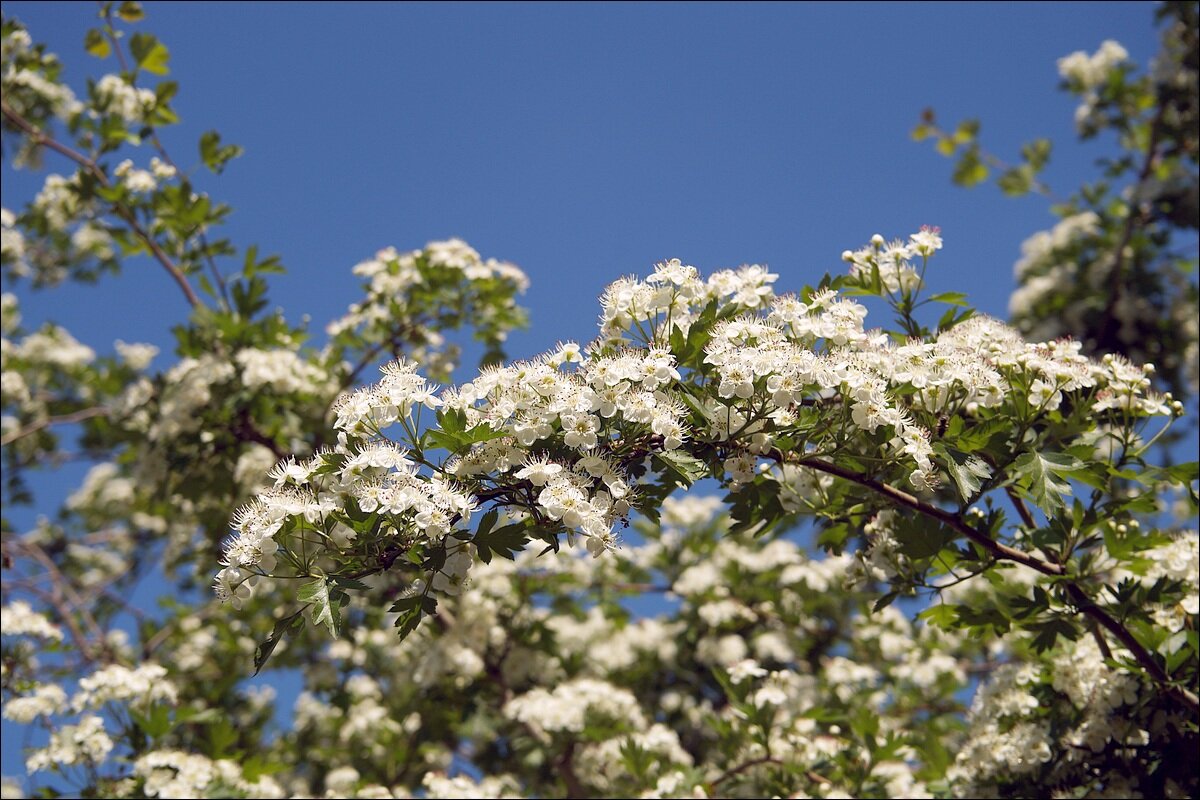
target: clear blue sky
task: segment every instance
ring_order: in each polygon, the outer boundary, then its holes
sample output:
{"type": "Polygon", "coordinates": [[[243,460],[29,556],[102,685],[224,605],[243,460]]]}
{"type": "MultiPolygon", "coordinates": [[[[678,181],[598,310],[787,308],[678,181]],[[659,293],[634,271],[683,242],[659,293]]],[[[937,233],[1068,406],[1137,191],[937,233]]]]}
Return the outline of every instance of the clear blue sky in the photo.
{"type": "MultiPolygon", "coordinates": [[[[144,28],[168,45],[183,123],[164,137],[177,162],[194,163],[198,135],[211,127],[247,150],[219,179],[203,180],[204,189],[236,209],[227,233],[238,244],[281,254],[290,272],[276,281],[272,298],[294,319],[307,312],[317,331],[359,297],[349,268],[387,244],[408,250],[433,239],[460,236],[488,256],[514,261],[531,276],[532,329],[511,338],[510,355],[531,356],[564,339],[588,340],[594,335],[598,293],[619,274],[646,273],[655,261],[677,256],[705,271],[751,262],[766,264],[782,275],[777,288],[791,291],[843,267],[838,255],[878,232],[889,238],[939,224],[948,243],[928,277],[935,291],[965,291],[981,309],[1004,318],[1021,239],[1053,223],[1044,201],[1007,199],[991,186],[967,192],[949,184],[950,163],[908,137],[923,107],[934,106],[945,123],[979,115],[986,145],[1004,157],[1037,135],[1056,141],[1047,181],[1065,195],[1094,173],[1090,165],[1106,146],[1073,144],[1072,99],[1057,91],[1056,58],[1116,37],[1143,66],[1158,48],[1150,3],[529,4],[239,3],[148,3],[144,28]]],[[[69,287],[21,298],[28,325],[54,318],[102,353],[118,338],[163,345],[158,367],[170,364],[170,327],[186,315],[186,304],[166,275],[147,262],[92,287],[69,287]]],[[[6,2],[3,8],[62,57],[78,94],[86,76],[116,69],[82,53],[83,32],[94,24],[94,4],[6,2]]],[[[4,207],[20,208],[43,180],[4,166],[2,191],[4,207]]],[[[22,774],[18,736],[5,736],[3,773],[22,774]]]]}
{"type": "MultiPolygon", "coordinates": [[[[926,223],[940,225],[948,242],[930,278],[935,290],[967,291],[984,310],[1004,316],[1020,240],[1052,222],[1044,202],[1004,198],[991,186],[968,192],[949,185],[950,163],[908,136],[922,108],[932,105],[947,122],[978,114],[987,144],[1007,156],[1029,137],[1050,136],[1058,145],[1047,178],[1063,193],[1078,185],[1103,147],[1072,147],[1072,102],[1057,89],[1056,58],[1117,37],[1143,65],[1158,47],[1150,3],[1086,3],[457,5],[149,3],[143,27],[168,44],[183,124],[166,137],[177,160],[193,163],[197,135],[212,127],[247,151],[221,178],[203,182],[212,195],[236,208],[229,231],[236,243],[281,254],[290,270],[272,296],[294,317],[306,312],[321,326],[358,297],[349,267],[386,245],[412,249],[431,239],[461,236],[486,255],[514,261],[530,273],[533,328],[513,340],[513,355],[533,355],[562,338],[588,339],[595,334],[596,296],[613,278],[676,256],[705,270],[761,262],[781,273],[780,287],[794,289],[842,266],[838,256],[876,233],[899,237],[926,223]]],[[[141,263],[118,280],[27,301],[27,319],[51,315],[101,347],[117,337],[169,344],[166,329],[186,311],[181,297],[162,271],[141,263]]],[[[92,3],[4,3],[62,58],[75,82],[112,65],[82,53],[83,32],[95,22],[92,3]]],[[[3,204],[20,204],[40,183],[5,169],[3,204]]]]}

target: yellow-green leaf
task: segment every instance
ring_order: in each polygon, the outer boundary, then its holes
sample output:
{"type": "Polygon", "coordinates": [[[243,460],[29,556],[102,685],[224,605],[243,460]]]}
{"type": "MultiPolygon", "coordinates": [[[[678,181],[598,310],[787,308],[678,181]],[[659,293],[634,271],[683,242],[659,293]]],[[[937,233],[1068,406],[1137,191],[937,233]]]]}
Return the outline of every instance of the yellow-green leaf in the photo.
{"type": "Polygon", "coordinates": [[[102,59],[108,57],[111,52],[110,43],[101,30],[92,28],[86,33],[84,45],[87,52],[92,55],[102,59]]]}

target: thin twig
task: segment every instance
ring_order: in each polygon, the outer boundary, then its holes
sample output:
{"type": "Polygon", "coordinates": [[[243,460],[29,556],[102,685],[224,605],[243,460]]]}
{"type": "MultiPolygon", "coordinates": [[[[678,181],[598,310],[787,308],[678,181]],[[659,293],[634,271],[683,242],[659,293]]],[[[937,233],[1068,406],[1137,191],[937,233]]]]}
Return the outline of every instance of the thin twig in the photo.
{"type": "MultiPolygon", "coordinates": [[[[107,175],[94,161],[58,141],[27,120],[3,101],[0,101],[0,108],[5,118],[28,135],[37,145],[46,147],[73,161],[93,175],[101,185],[107,188],[111,186],[107,175]]],[[[135,234],[145,245],[154,257],[168,272],[180,287],[190,305],[194,307],[201,305],[200,301],[181,270],[174,263],[157,242],[141,225],[132,211],[121,204],[115,203],[111,205],[115,214],[127,223],[135,234]]]]}
{"type": "Polygon", "coordinates": [[[0,446],[6,446],[47,427],[60,424],[69,424],[100,416],[105,416],[110,412],[107,407],[97,406],[83,409],[67,414],[56,416],[47,417],[32,423],[27,426],[0,437],[0,446]]]}
{"type": "MultiPolygon", "coordinates": [[[[202,228],[197,236],[204,251],[204,258],[220,292],[220,299],[224,308],[229,309],[229,291],[221,271],[209,250],[209,241],[202,228]]],[[[121,71],[130,75],[130,85],[134,85],[133,77],[125,57],[125,50],[121,48],[121,41],[116,35],[113,26],[113,17],[112,6],[107,6],[104,10],[104,32],[116,55],[116,60],[121,66],[121,71]]],[[[181,171],[158,136],[157,128],[150,128],[150,141],[164,161],[178,173],[181,171]]]]}
{"type": "MultiPolygon", "coordinates": [[[[744,772],[756,766],[767,764],[783,765],[783,763],[780,759],[770,756],[764,756],[749,760],[727,770],[711,782],[710,786],[714,788],[744,772]]],[[[828,782],[818,776],[818,781],[827,783],[828,782]]]]}
{"type": "Polygon", "coordinates": [[[1149,178],[1156,161],[1158,142],[1166,108],[1165,104],[1159,106],[1157,113],[1152,121],[1144,161],[1138,175],[1131,194],[1131,200],[1120,240],[1114,254],[1112,269],[1110,276],[1110,287],[1100,331],[1100,343],[1108,339],[1116,320],[1116,307],[1121,295],[1121,281],[1124,269],[1125,251],[1132,240],[1138,220],[1142,218],[1142,214],[1134,207],[1138,197],[1138,190],[1149,178]]]}
{"type": "MultiPolygon", "coordinates": [[[[41,547],[27,541],[10,541],[4,543],[5,550],[15,548],[23,551],[32,557],[46,570],[50,580],[50,590],[45,590],[35,586],[27,586],[26,590],[43,600],[54,608],[59,618],[68,631],[84,661],[90,664],[100,659],[101,655],[90,641],[77,620],[65,591],[66,579],[41,547]]],[[[100,647],[104,649],[103,640],[99,636],[99,630],[93,618],[89,626],[100,641],[100,647]]]]}

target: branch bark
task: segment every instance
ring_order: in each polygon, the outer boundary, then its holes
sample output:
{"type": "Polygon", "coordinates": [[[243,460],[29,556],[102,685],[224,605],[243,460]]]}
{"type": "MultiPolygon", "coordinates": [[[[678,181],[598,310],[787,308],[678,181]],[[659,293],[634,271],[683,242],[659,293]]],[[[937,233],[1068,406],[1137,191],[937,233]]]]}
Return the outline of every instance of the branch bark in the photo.
{"type": "Polygon", "coordinates": [[[1171,681],[1170,677],[1154,657],[1125,626],[1096,603],[1062,565],[1045,561],[995,541],[988,534],[965,523],[960,516],[924,502],[907,493],[866,476],[817,458],[789,456],[777,450],[772,450],[769,455],[778,462],[808,467],[852,482],[872,490],[896,504],[941,522],[983,548],[997,558],[1016,562],[1056,579],[1064,586],[1077,610],[1116,637],[1166,694],[1187,707],[1193,714],[1200,713],[1200,697],[1190,690],[1171,681]]]}

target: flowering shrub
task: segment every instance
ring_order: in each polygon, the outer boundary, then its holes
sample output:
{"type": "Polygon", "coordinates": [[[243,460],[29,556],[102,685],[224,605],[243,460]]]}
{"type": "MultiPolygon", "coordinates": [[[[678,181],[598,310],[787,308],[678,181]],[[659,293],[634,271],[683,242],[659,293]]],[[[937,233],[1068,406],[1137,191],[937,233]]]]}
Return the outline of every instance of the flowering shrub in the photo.
{"type": "Polygon", "coordinates": [[[1051,157],[1051,141],[1042,138],[1024,145],[1018,165],[1008,165],[980,148],[978,120],[964,121],[952,133],[939,129],[930,110],[913,133],[916,139],[935,138],[939,152],[957,158],[954,181],[971,187],[997,172],[996,184],[1009,196],[1036,192],[1054,200],[1053,212],[1060,220],[1051,230],[1037,233],[1022,245],[1022,256],[1014,268],[1020,287],[1010,298],[1013,325],[1027,337],[1043,340],[1068,335],[1080,341],[1088,354],[1117,353],[1161,368],[1164,383],[1182,398],[1197,395],[1200,358],[1194,245],[1199,214],[1197,65],[1200,55],[1197,32],[1200,19],[1195,2],[1166,2],[1156,14],[1164,24],[1163,47],[1147,72],[1139,75],[1126,50],[1116,41],[1103,42],[1094,54],[1077,51],[1057,61],[1063,89],[1080,98],[1074,118],[1082,141],[1112,134],[1120,148],[1120,157],[1099,161],[1102,177],[1067,197],[1058,196],[1038,178],[1051,157]]]}
{"type": "MultiPolygon", "coordinates": [[[[505,362],[505,334],[524,323],[522,270],[450,240],[405,253],[389,247],[355,267],[365,295],[327,328],[324,346],[268,305],[269,277],[283,267],[250,247],[226,276],[235,248],[218,234],[228,209],[201,193],[156,136],[171,112],[167,48],[147,33],[127,34],[143,13],[131,2],[106,5],[85,46],[121,67],[77,95],[61,82],[58,62],[14,20],[3,21],[3,127],[20,164],[54,156],[70,166],[22,210],[3,213],[6,286],[100,279],[137,254],[157,262],[191,307],[171,367],[155,370],[155,348],[121,342],[105,356],[57,326],[24,331],[16,294],[2,298],[4,505],[36,502],[28,472],[53,468],[75,440],[95,462],[58,514],[21,534],[4,521],[3,718],[40,732],[25,765],[52,790],[114,797],[378,797],[637,796],[644,797],[1193,796],[1197,790],[1198,656],[1197,464],[1166,464],[1161,443],[1184,410],[1151,366],[1105,350],[1081,317],[1078,340],[1034,326],[1042,311],[1018,312],[1015,327],[975,313],[958,293],[931,293],[943,240],[935,227],[843,252],[844,269],[811,287],[787,287],[757,264],[705,274],[675,259],[610,285],[600,300],[600,335],[588,345],[565,341],[533,360],[505,362]],[[243,678],[297,669],[305,682],[288,725],[278,723],[275,690],[243,678]],[[127,593],[147,574],[179,584],[160,614],[130,606],[127,593]],[[454,337],[466,328],[484,347],[477,378],[444,389],[463,354],[454,337]]],[[[1125,59],[1116,44],[1060,65],[1090,124],[1120,111],[1105,98],[1125,59]]],[[[1023,250],[1022,274],[1041,275],[1047,256],[1086,239],[1098,262],[1111,257],[1103,214],[1079,209],[1023,250]]],[[[201,166],[219,172],[240,151],[209,133],[199,143],[201,166]]],[[[1047,294],[1030,277],[1021,288],[1036,309],[1047,294]]]]}

